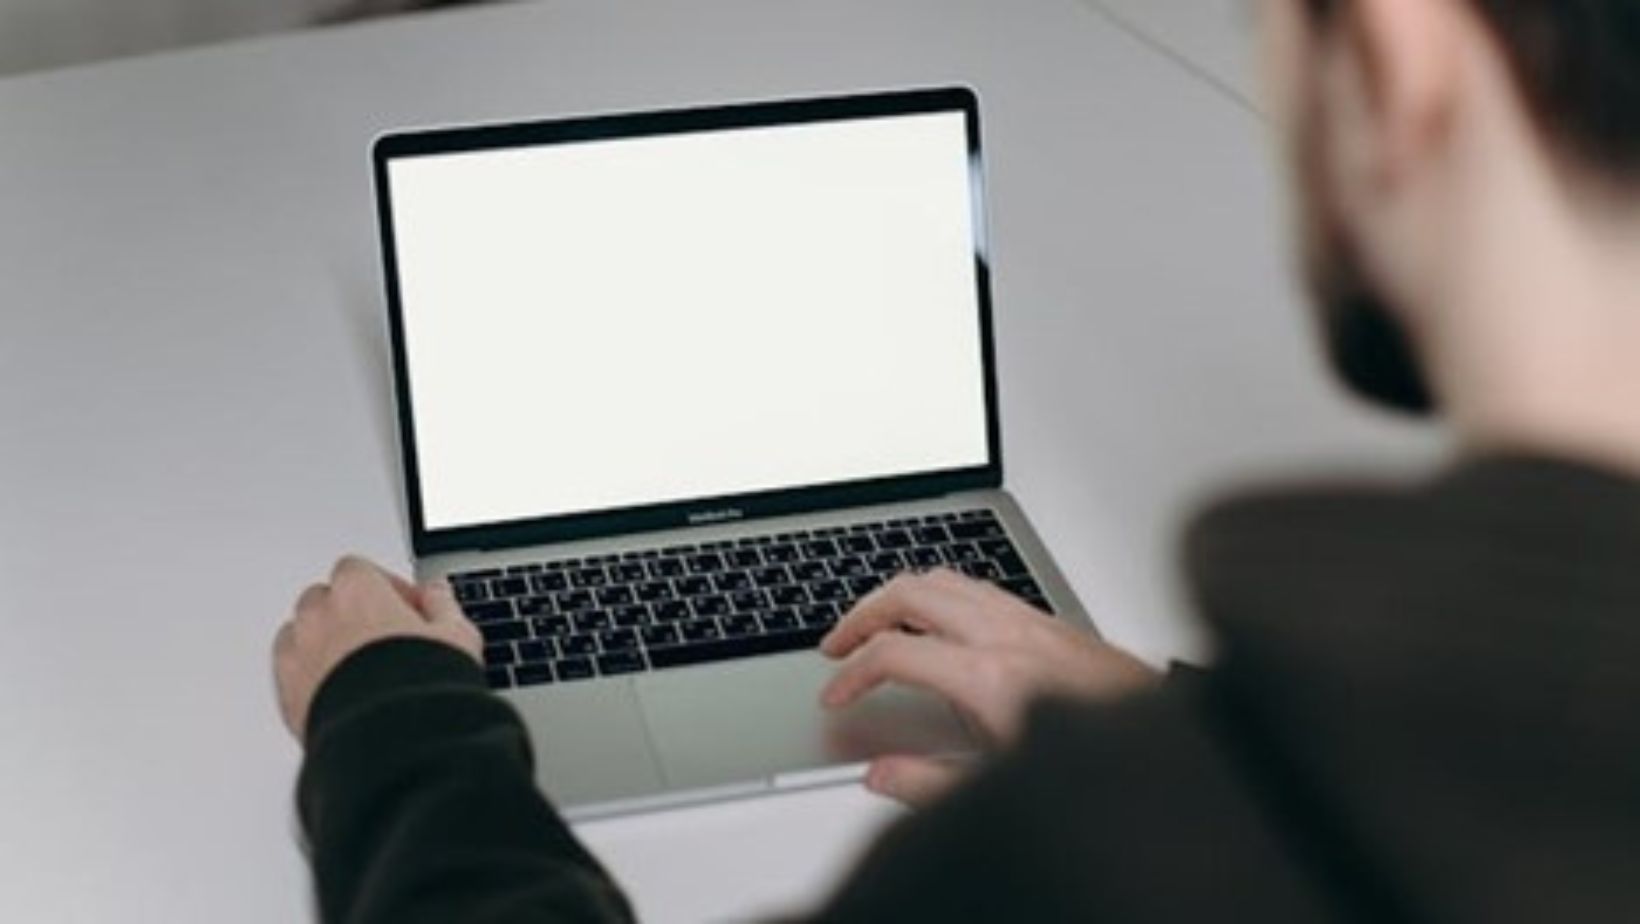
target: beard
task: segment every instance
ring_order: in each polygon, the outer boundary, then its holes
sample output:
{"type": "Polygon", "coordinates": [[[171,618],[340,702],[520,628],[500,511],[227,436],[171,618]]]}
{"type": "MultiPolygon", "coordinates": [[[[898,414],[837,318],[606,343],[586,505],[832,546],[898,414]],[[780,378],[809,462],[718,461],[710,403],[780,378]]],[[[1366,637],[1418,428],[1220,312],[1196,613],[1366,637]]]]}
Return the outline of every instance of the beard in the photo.
{"type": "Polygon", "coordinates": [[[1304,270],[1326,356],[1333,371],[1349,389],[1376,405],[1415,416],[1429,416],[1437,410],[1437,402],[1399,312],[1371,278],[1325,175],[1327,141],[1313,107],[1300,131],[1298,162],[1304,237],[1304,270]]]}

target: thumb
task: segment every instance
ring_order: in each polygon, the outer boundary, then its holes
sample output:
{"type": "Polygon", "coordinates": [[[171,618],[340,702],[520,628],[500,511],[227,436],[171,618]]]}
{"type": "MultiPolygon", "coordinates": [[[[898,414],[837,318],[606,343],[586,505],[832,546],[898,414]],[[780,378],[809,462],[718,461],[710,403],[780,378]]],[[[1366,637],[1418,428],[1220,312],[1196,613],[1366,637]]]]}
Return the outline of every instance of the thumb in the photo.
{"type": "Polygon", "coordinates": [[[449,583],[443,579],[423,584],[421,595],[421,608],[425,616],[430,622],[437,623],[456,621],[465,621],[466,615],[455,598],[449,583]]]}
{"type": "Polygon", "coordinates": [[[873,792],[912,807],[923,807],[939,799],[959,782],[965,769],[962,764],[925,757],[891,756],[874,760],[868,771],[865,782],[866,787],[873,792]]]}

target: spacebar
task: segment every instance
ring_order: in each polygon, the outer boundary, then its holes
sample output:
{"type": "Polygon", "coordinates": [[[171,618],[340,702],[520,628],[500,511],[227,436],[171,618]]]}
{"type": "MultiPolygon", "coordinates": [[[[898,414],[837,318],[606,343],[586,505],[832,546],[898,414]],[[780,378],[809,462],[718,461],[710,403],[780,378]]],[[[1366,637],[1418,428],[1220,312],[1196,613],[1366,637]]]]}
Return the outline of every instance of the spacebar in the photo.
{"type": "Polygon", "coordinates": [[[815,627],[785,632],[736,638],[689,645],[656,647],[648,649],[651,666],[656,669],[706,663],[750,656],[814,648],[830,629],[815,627]]]}

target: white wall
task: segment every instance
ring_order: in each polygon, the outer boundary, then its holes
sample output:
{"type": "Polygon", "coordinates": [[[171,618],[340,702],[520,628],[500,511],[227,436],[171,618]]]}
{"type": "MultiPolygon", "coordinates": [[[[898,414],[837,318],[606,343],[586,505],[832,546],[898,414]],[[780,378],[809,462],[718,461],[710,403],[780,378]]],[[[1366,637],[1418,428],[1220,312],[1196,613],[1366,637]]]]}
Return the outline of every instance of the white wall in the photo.
{"type": "Polygon", "coordinates": [[[357,0],[0,0],[0,75],[60,66],[294,28],[357,4],[357,0]]]}

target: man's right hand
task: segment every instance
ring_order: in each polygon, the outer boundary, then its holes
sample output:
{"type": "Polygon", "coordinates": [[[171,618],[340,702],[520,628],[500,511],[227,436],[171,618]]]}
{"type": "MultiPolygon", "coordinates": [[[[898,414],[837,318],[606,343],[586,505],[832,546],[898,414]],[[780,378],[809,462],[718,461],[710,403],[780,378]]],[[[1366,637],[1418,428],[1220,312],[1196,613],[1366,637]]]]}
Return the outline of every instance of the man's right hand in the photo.
{"type": "MultiPolygon", "coordinates": [[[[863,599],[821,643],[822,653],[844,662],[821,696],[827,708],[843,708],[883,683],[895,682],[932,691],[946,698],[996,745],[1008,744],[1018,735],[1026,710],[1037,697],[1051,694],[1099,699],[1119,697],[1157,683],[1159,675],[1134,657],[1037,610],[992,585],[944,570],[901,576],[863,599]]],[[[921,805],[943,793],[959,776],[962,768],[930,758],[888,755],[873,762],[866,779],[869,789],[903,802],[921,805]]]]}

